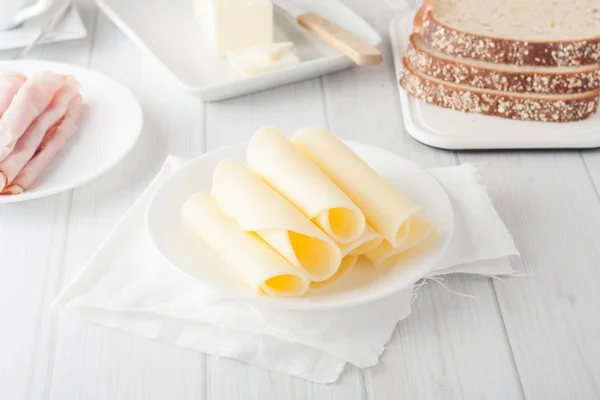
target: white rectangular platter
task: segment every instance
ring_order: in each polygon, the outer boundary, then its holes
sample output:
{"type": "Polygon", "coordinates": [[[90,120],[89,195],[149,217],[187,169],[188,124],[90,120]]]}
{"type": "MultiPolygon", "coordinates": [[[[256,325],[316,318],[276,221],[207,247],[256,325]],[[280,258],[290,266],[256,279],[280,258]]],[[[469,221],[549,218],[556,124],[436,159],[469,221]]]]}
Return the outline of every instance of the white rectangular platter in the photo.
{"type": "MultiPolygon", "coordinates": [[[[293,18],[276,9],[274,13],[275,41],[292,41],[295,45],[292,50],[301,60],[297,65],[255,76],[245,77],[231,67],[226,59],[215,58],[211,46],[193,17],[192,0],[97,0],[98,5],[115,24],[138,46],[158,61],[185,90],[193,92],[206,101],[216,101],[266,89],[306,79],[344,69],[353,66],[353,62],[334,49],[330,47],[300,26],[293,18]]],[[[381,41],[381,37],[374,29],[339,0],[295,0],[298,6],[308,12],[315,12],[348,30],[372,45],[378,45],[381,41]]]]}
{"type": "MultiPolygon", "coordinates": [[[[429,146],[447,149],[516,149],[539,148],[591,148],[600,147],[600,113],[587,120],[568,123],[548,123],[512,120],[475,114],[464,113],[430,105],[411,97],[398,85],[400,89],[402,111],[405,127],[409,134],[417,140],[429,146]]],[[[413,20],[416,10],[412,9],[401,14],[392,20],[390,28],[390,37],[394,60],[397,82],[402,66],[402,61],[413,26],[413,20]]]]}

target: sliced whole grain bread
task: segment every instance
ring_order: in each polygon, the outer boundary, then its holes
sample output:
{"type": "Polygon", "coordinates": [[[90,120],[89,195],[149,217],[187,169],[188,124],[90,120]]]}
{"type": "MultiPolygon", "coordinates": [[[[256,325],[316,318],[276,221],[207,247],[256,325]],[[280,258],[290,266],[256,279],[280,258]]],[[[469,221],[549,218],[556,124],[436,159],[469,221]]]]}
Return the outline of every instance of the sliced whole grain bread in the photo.
{"type": "Polygon", "coordinates": [[[413,67],[405,57],[403,61],[404,68],[400,77],[400,85],[412,96],[430,104],[464,112],[476,113],[518,120],[552,122],[571,122],[585,119],[590,117],[596,113],[600,96],[599,90],[573,94],[534,94],[514,93],[492,90],[479,89],[464,85],[447,82],[424,74],[413,67]]]}
{"type": "Polygon", "coordinates": [[[410,40],[406,56],[411,65],[416,69],[425,74],[449,82],[467,85],[478,88],[519,93],[527,92],[534,93],[559,94],[578,93],[593,90],[600,89],[600,65],[590,65],[575,67],[557,67],[517,66],[505,64],[497,64],[452,56],[435,49],[427,44],[419,34],[412,34],[410,40]]]}
{"type": "Polygon", "coordinates": [[[425,0],[424,4],[415,17],[414,28],[431,47],[451,55],[489,62],[520,65],[555,66],[576,66],[600,63],[600,0],[425,0]]]}

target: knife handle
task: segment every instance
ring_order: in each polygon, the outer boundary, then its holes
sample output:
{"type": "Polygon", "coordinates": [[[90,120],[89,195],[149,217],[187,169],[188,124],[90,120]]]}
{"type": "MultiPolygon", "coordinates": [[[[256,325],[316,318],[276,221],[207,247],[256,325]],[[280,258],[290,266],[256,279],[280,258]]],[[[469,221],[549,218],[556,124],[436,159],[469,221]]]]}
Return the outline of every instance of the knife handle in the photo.
{"type": "Polygon", "coordinates": [[[306,29],[311,32],[331,46],[339,51],[355,62],[358,66],[371,65],[376,65],[382,63],[382,55],[378,49],[368,44],[354,35],[322,17],[314,13],[306,13],[297,17],[298,23],[306,29]]]}

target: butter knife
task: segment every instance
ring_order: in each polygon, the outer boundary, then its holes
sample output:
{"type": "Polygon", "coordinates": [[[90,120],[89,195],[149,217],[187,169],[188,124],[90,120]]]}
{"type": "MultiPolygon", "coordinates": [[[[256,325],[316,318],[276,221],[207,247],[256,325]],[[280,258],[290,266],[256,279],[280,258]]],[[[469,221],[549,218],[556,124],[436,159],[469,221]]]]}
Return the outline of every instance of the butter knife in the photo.
{"type": "Polygon", "coordinates": [[[325,42],[330,46],[336,49],[360,66],[369,65],[376,65],[382,63],[382,57],[381,53],[378,49],[337,25],[315,13],[307,12],[289,0],[273,0],[273,4],[279,9],[295,18],[300,25],[325,42]]]}

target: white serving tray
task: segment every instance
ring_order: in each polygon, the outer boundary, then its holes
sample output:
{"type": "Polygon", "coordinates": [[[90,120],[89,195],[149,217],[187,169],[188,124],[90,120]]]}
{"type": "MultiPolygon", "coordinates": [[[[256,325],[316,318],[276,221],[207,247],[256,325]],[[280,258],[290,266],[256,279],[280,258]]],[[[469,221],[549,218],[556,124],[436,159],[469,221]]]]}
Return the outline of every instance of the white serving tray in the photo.
{"type": "MultiPolygon", "coordinates": [[[[315,37],[303,28],[292,18],[275,8],[275,41],[292,41],[295,45],[292,50],[300,59],[300,64],[276,71],[268,72],[257,76],[245,77],[231,67],[226,59],[219,59],[214,56],[210,44],[201,31],[192,14],[192,0],[97,0],[98,5],[115,24],[139,47],[158,61],[184,89],[193,92],[206,101],[215,101],[250,93],[306,79],[344,69],[353,66],[353,62],[315,37]]],[[[294,0],[303,10],[315,12],[350,31],[372,45],[378,45],[381,41],[379,34],[368,24],[338,0],[294,0]]]]}
{"type": "MultiPolygon", "coordinates": [[[[415,139],[429,146],[447,149],[515,149],[538,148],[591,148],[600,147],[600,114],[583,121],[567,123],[549,123],[511,120],[495,117],[460,112],[433,106],[408,96],[401,87],[400,94],[403,118],[406,130],[415,139]]],[[[413,20],[416,10],[412,9],[399,15],[392,20],[390,28],[390,36],[397,79],[402,66],[402,60],[413,26],[413,20]]]]}

